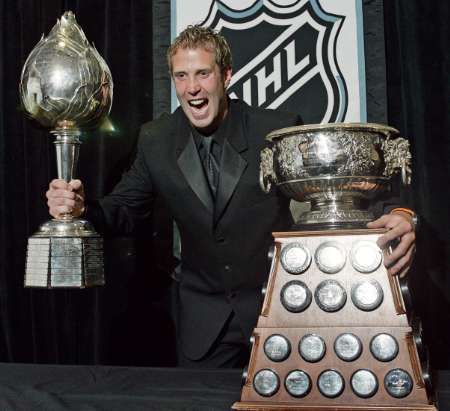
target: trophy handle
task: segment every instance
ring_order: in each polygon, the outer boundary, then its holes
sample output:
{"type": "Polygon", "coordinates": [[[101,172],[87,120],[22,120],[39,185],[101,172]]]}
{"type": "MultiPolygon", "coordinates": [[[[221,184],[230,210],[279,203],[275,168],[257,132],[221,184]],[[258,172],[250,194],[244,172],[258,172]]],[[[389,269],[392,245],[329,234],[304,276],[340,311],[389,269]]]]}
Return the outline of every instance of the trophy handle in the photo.
{"type": "MultiPolygon", "coordinates": [[[[69,183],[75,176],[78,162],[79,150],[81,143],[78,137],[80,136],[81,132],[77,129],[59,128],[50,132],[56,135],[56,139],[54,142],[56,150],[57,170],[58,179],[62,179],[69,183]]],[[[73,217],[72,213],[65,213],[59,218],[62,220],[72,220],[73,217]]]]}
{"type": "Polygon", "coordinates": [[[412,171],[409,163],[406,159],[402,162],[401,171],[401,180],[403,185],[407,186],[411,184],[412,176],[412,171]]]}
{"type": "Polygon", "coordinates": [[[261,151],[260,158],[261,159],[260,166],[260,176],[259,180],[261,189],[267,194],[271,191],[272,183],[276,183],[277,179],[273,167],[273,152],[271,148],[265,148],[261,151]]]}
{"type": "Polygon", "coordinates": [[[405,185],[410,185],[411,183],[412,172],[411,163],[411,154],[409,148],[410,145],[408,140],[402,137],[398,137],[394,139],[388,138],[382,143],[382,150],[384,154],[385,164],[384,176],[390,177],[397,173],[400,169],[402,184],[405,185]]]}

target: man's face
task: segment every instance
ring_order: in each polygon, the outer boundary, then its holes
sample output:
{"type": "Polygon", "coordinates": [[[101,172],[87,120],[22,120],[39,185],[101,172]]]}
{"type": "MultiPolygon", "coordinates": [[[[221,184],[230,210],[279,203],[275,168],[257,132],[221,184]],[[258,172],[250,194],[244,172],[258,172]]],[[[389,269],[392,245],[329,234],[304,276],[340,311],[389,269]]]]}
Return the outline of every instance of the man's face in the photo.
{"type": "Polygon", "coordinates": [[[184,112],[192,125],[200,131],[206,133],[214,132],[227,113],[228,107],[227,97],[225,91],[231,79],[231,68],[222,73],[216,62],[214,53],[202,48],[195,49],[180,49],[172,56],[172,75],[178,99],[184,112]]]}

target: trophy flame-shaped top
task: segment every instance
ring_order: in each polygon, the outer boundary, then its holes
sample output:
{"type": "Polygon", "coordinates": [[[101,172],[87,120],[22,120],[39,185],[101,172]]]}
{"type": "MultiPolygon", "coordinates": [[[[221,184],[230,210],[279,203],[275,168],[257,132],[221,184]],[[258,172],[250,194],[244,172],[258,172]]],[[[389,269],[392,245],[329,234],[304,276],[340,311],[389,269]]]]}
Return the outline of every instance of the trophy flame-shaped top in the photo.
{"type": "Polygon", "coordinates": [[[26,113],[45,127],[53,129],[67,128],[78,129],[95,127],[109,113],[112,104],[113,90],[113,82],[109,68],[94,46],[90,45],[83,31],[76,21],[75,16],[71,11],[66,11],[47,36],[42,38],[31,52],[27,59],[23,68],[19,88],[22,105],[26,113]]]}

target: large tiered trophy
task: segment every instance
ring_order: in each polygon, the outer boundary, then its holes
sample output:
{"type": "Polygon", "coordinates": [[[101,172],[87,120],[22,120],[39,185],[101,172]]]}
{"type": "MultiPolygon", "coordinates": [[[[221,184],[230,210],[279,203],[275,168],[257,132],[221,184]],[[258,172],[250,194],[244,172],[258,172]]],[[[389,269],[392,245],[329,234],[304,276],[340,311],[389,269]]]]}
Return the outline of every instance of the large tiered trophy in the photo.
{"type": "MultiPolygon", "coordinates": [[[[112,91],[113,85],[110,70],[95,48],[89,43],[71,11],[65,13],[53,28],[47,37],[43,37],[29,55],[23,68],[20,85],[20,94],[23,107],[27,114],[45,127],[49,128],[56,137],[56,148],[58,177],[68,182],[75,177],[80,143],[81,130],[95,127],[109,113],[112,102],[112,91]]],[[[28,241],[25,281],[26,287],[72,287],[81,288],[104,284],[103,261],[103,242],[90,223],[85,220],[75,218],[68,212],[59,219],[54,219],[42,224],[37,232],[28,241]]]]}
{"type": "Polygon", "coordinates": [[[271,254],[272,264],[261,314],[252,337],[252,351],[248,368],[244,373],[241,400],[232,406],[239,410],[307,410],[334,411],[363,410],[367,411],[434,410],[426,353],[422,345],[420,322],[411,315],[411,304],[407,284],[388,274],[382,260],[387,250],[381,250],[375,242],[386,230],[367,229],[365,224],[375,218],[366,206],[378,194],[389,189],[392,175],[401,173],[403,183],[409,184],[411,159],[408,142],[393,128],[375,124],[329,124],[300,126],[275,131],[267,136],[270,146],[261,153],[261,186],[267,193],[274,184],[291,199],[311,202],[311,210],[301,216],[293,231],[274,233],[275,245],[271,254]]]}

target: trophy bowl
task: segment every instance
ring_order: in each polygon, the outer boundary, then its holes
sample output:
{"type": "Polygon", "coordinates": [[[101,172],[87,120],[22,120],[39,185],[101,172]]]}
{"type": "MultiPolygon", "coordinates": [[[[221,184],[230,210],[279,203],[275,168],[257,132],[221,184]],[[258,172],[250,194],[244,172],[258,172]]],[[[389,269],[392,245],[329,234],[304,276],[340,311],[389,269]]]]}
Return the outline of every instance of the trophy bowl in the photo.
{"type": "Polygon", "coordinates": [[[366,207],[378,194],[390,190],[391,179],[395,174],[401,173],[403,184],[409,184],[411,171],[410,165],[411,159],[408,140],[399,137],[399,131],[392,127],[371,123],[336,123],[332,124],[316,124],[291,127],[273,131],[266,138],[270,146],[261,151],[260,183],[263,190],[268,193],[274,184],[287,196],[293,200],[311,202],[311,211],[302,214],[296,224],[298,229],[304,226],[309,229],[338,228],[352,228],[363,227],[375,217],[366,207]]]}

